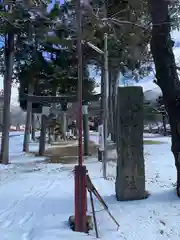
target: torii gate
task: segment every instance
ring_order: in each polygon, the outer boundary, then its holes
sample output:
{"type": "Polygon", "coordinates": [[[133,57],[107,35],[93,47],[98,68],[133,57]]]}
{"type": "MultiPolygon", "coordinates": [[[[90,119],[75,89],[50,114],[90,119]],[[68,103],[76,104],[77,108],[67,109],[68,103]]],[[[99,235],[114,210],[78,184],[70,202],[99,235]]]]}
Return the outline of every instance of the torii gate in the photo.
{"type": "MultiPolygon", "coordinates": [[[[72,95],[50,96],[40,96],[24,94],[24,98],[29,102],[42,104],[42,106],[48,106],[52,104],[53,103],[59,103],[62,105],[62,109],[63,111],[67,111],[67,103],[71,103],[76,102],[78,101],[78,97],[76,95],[72,95]]],[[[98,101],[101,96],[101,94],[96,94],[94,95],[90,94],[86,94],[83,99],[83,114],[84,142],[84,155],[88,155],[89,153],[88,145],[89,145],[88,141],[89,137],[88,116],[88,102],[91,102],[98,101]]],[[[45,120],[46,118],[43,114],[42,116],[42,120],[41,135],[39,144],[39,155],[44,155],[45,151],[45,125],[45,120]]]]}

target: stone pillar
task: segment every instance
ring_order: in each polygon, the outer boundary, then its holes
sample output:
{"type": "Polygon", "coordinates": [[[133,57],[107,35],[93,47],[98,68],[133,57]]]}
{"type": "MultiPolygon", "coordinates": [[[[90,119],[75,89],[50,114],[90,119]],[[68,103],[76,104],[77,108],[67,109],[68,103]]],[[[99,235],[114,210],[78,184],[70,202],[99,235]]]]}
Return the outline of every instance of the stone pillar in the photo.
{"type": "Polygon", "coordinates": [[[130,200],[137,200],[145,198],[145,171],[144,167],[143,144],[143,92],[141,87],[136,87],[118,87],[117,112],[117,138],[117,152],[118,156],[117,163],[117,173],[115,186],[116,190],[116,194],[117,200],[121,201],[130,200]]]}

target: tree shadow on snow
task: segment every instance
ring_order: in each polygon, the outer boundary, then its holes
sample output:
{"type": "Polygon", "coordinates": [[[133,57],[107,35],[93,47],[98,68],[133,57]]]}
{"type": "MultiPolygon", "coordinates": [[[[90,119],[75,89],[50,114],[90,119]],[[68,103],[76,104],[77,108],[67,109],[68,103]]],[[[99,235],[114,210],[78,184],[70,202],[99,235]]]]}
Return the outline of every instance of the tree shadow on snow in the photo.
{"type": "Polygon", "coordinates": [[[148,198],[139,200],[127,201],[117,201],[115,194],[113,195],[106,196],[102,196],[103,199],[108,206],[116,205],[118,204],[124,206],[122,205],[127,205],[131,206],[135,205],[139,207],[146,205],[156,204],[175,204],[180,202],[180,198],[176,195],[176,189],[174,188],[170,188],[172,189],[164,189],[158,192],[150,192],[150,194],[148,198]]]}

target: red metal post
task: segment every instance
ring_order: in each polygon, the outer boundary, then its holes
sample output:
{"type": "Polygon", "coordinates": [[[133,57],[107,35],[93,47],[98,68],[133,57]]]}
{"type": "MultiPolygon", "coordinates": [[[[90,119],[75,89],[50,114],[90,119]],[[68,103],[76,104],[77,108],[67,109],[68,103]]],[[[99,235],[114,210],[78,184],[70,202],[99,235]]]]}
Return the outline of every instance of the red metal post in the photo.
{"type": "Polygon", "coordinates": [[[75,231],[82,232],[86,232],[87,230],[86,221],[87,200],[86,181],[86,167],[84,166],[75,166],[75,231]]]}
{"type": "Polygon", "coordinates": [[[87,199],[86,182],[86,168],[83,164],[83,144],[82,137],[83,133],[82,124],[82,94],[83,72],[82,51],[82,22],[81,7],[80,0],[77,0],[77,6],[76,10],[77,18],[77,27],[78,25],[77,32],[78,36],[77,37],[77,43],[78,65],[78,91],[79,109],[79,113],[78,111],[79,116],[78,120],[79,134],[79,145],[78,149],[79,159],[78,166],[75,166],[75,231],[81,232],[85,232],[87,231],[86,222],[87,199]]]}

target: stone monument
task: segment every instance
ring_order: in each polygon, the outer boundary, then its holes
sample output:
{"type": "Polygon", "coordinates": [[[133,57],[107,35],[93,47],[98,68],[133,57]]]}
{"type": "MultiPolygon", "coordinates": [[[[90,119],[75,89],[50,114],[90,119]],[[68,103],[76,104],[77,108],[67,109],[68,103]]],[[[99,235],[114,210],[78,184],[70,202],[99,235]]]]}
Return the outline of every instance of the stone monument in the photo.
{"type": "Polygon", "coordinates": [[[130,200],[137,200],[142,199],[146,197],[145,186],[145,170],[144,166],[143,145],[143,128],[144,130],[143,121],[143,92],[141,87],[131,87],[118,87],[117,113],[117,134],[116,138],[117,142],[117,152],[118,156],[117,163],[117,173],[115,186],[116,190],[116,194],[117,200],[121,201],[130,200]]]}

